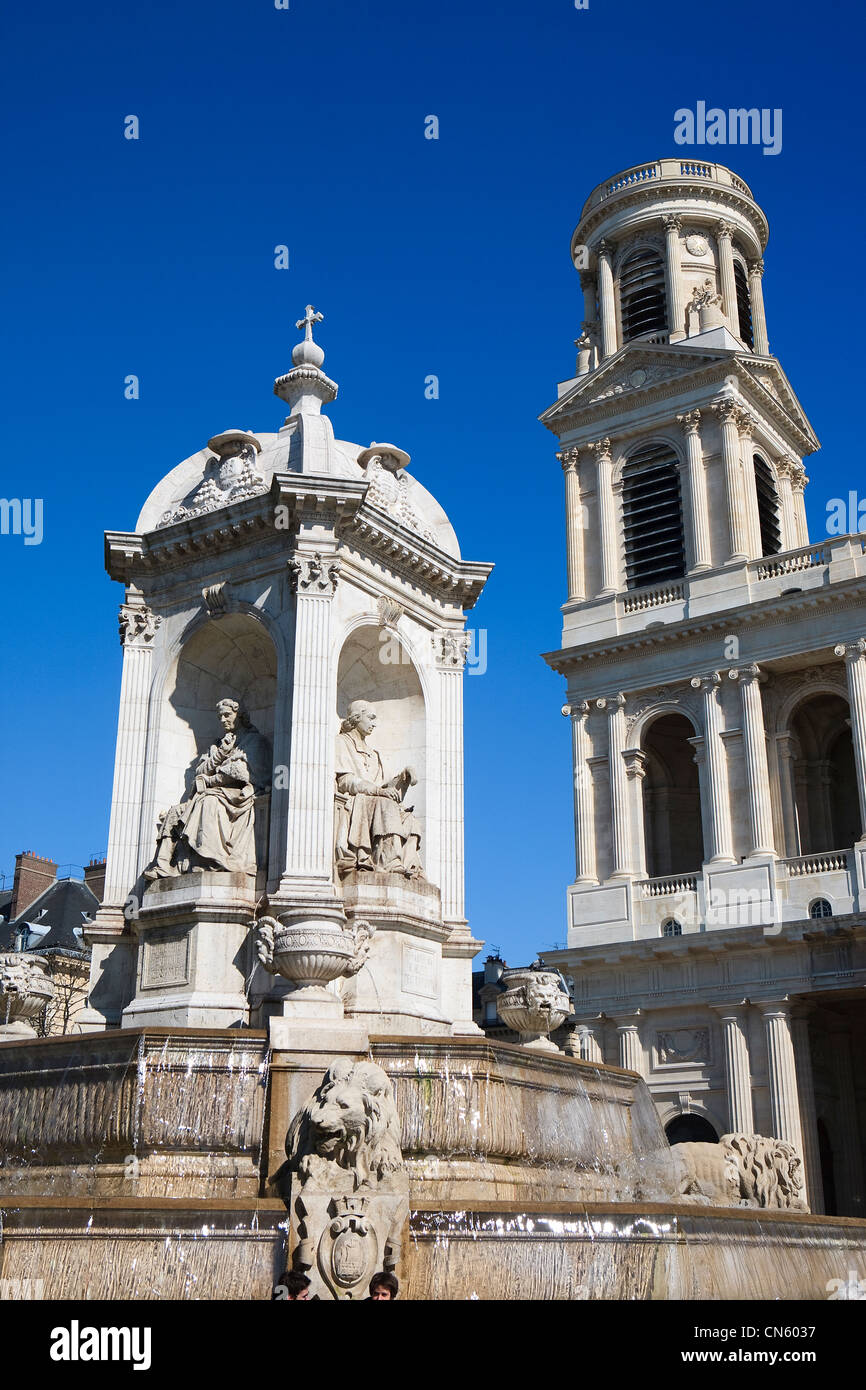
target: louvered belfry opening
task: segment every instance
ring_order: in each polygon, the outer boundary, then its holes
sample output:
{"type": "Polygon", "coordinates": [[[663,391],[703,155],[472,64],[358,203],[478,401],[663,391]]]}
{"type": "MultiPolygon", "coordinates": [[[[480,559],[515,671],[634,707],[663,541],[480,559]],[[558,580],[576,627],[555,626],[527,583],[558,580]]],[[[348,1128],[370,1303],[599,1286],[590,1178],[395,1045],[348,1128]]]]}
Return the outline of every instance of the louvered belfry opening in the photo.
{"type": "Polygon", "coordinates": [[[634,589],[664,583],[681,577],[685,571],[684,537],[678,459],[670,448],[658,443],[644,446],[631,455],[623,470],[622,498],[627,588],[634,589]]]}
{"type": "Polygon", "coordinates": [[[739,337],[752,351],[754,347],[750,298],[747,275],[743,265],[740,261],[734,260],[734,276],[739,327],[739,337]]]}
{"type": "Polygon", "coordinates": [[[774,555],[780,552],[782,548],[781,532],[779,520],[779,501],[773,477],[767,462],[757,453],[753,458],[760,531],[762,556],[774,555]]]}
{"type": "Polygon", "coordinates": [[[651,332],[668,329],[664,263],[661,256],[651,248],[645,247],[634,252],[624,260],[620,273],[620,297],[624,338],[630,340],[651,332]]]}

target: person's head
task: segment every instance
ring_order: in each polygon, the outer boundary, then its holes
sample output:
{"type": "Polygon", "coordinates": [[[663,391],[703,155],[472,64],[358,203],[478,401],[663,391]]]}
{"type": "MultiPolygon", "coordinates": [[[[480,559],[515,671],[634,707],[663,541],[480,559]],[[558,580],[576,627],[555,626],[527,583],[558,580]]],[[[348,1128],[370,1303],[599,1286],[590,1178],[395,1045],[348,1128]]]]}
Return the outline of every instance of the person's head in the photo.
{"type": "Polygon", "coordinates": [[[293,1270],[282,1273],[277,1288],[285,1291],[284,1297],[286,1301],[309,1301],[311,1281],[308,1276],[299,1271],[293,1270]]]}
{"type": "Polygon", "coordinates": [[[360,732],[363,737],[367,737],[374,729],[377,716],[374,708],[366,700],[354,700],[349,705],[346,717],[342,722],[341,728],[344,733],[356,729],[360,732]]]}
{"type": "Polygon", "coordinates": [[[243,727],[249,722],[245,713],[237,701],[227,698],[219,701],[216,707],[217,713],[220,720],[227,732],[232,733],[243,727]]]}
{"type": "Polygon", "coordinates": [[[370,1282],[369,1289],[370,1299],[380,1301],[394,1301],[397,1297],[399,1285],[396,1276],[390,1271],[375,1273],[370,1282]]]}

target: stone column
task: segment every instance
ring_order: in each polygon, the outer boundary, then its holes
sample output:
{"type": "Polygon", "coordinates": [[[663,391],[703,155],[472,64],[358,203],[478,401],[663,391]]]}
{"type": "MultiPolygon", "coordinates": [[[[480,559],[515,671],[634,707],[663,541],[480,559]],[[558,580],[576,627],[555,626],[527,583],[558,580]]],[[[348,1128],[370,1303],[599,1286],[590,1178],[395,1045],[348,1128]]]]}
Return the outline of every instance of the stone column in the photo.
{"type": "Polygon", "coordinates": [[[783,537],[782,546],[783,550],[793,550],[800,546],[799,531],[794,501],[792,479],[792,465],[789,459],[779,456],[776,460],[776,470],[779,481],[779,491],[783,537]]]}
{"type": "Polygon", "coordinates": [[[809,1004],[795,1007],[792,1016],[792,1031],[800,1105],[800,1114],[803,1137],[805,1174],[808,1204],[813,1215],[824,1211],[822,1175],[820,1156],[808,1020],[809,1004]]]}
{"type": "Polygon", "coordinates": [[[794,510],[796,539],[794,548],[807,546],[809,543],[808,524],[806,515],[804,493],[805,487],[809,481],[801,462],[792,462],[791,480],[794,510]]]}
{"type": "Polygon", "coordinates": [[[861,840],[866,836],[866,641],[860,639],[854,643],[837,645],[834,650],[836,655],[845,658],[849,696],[852,735],[853,739],[861,825],[861,840]]]}
{"type": "Polygon", "coordinates": [[[570,448],[561,452],[559,456],[565,479],[566,543],[568,600],[579,600],[584,598],[584,576],[583,543],[584,521],[580,492],[579,469],[579,449],[570,448]]]}
{"type": "Polygon", "coordinates": [[[715,672],[708,676],[691,678],[691,687],[702,690],[704,706],[704,749],[708,783],[706,801],[709,812],[709,828],[710,862],[734,862],[732,829],[726,753],[722,739],[722,714],[717,695],[721,682],[720,674],[715,672]]]}
{"type": "MultiPolygon", "coordinates": [[[[148,725],[148,702],[151,682],[154,637],[163,620],[142,604],[122,604],[119,615],[120,638],[123,649],[123,661],[104,898],[105,904],[122,905],[133,888],[147,855],[140,850],[142,800],[148,725]]],[[[156,825],[153,825],[153,845],[146,847],[153,850],[156,844],[156,825]]]]}
{"type": "Polygon", "coordinates": [[[602,345],[602,357],[606,358],[614,354],[618,349],[612,263],[612,247],[602,240],[597,249],[598,265],[598,290],[602,345]]]}
{"type": "Polygon", "coordinates": [[[700,433],[700,410],[694,410],[677,417],[685,436],[687,456],[688,498],[687,510],[690,528],[692,555],[692,572],[704,570],[711,567],[711,548],[705,471],[700,433]]]}
{"type": "Polygon", "coordinates": [[[802,1158],[804,1149],[800,1117],[800,1109],[791,1022],[791,1009],[788,1001],[760,1003],[765,1025],[768,1065],[768,1080],[772,1136],[792,1144],[802,1158]]]}
{"type": "Polygon", "coordinates": [[[639,1021],[642,1016],[641,1009],[624,1016],[616,1021],[619,1053],[619,1064],[622,1068],[636,1072],[641,1076],[645,1076],[644,1052],[639,1033],[639,1021]]]}
{"type": "Polygon", "coordinates": [[[616,519],[616,506],[613,488],[613,467],[610,438],[605,438],[588,446],[595,456],[597,468],[597,492],[599,515],[599,531],[598,542],[600,550],[602,584],[598,595],[616,594],[619,587],[619,546],[616,519]]]}
{"type": "Polygon", "coordinates": [[[630,851],[628,787],[628,776],[623,756],[626,735],[625,712],[625,698],[621,693],[611,698],[597,700],[597,707],[608,712],[608,737],[613,859],[613,877],[631,877],[630,851]]]}
{"type": "Polygon", "coordinates": [[[597,307],[597,286],[595,274],[587,270],[580,272],[580,282],[584,300],[584,316],[582,324],[582,329],[592,336],[597,333],[598,326],[597,307]]]}
{"type": "Polygon", "coordinates": [[[579,1022],[574,1029],[579,1050],[578,1054],[581,1060],[597,1064],[602,1064],[604,1059],[600,1038],[600,1024],[596,1021],[591,1023],[579,1022]]]}
{"type": "Polygon", "coordinates": [[[743,735],[747,778],[750,836],[749,855],[774,856],[776,852],[774,840],[765,730],[760,685],[767,677],[755,664],[729,672],[729,678],[739,681],[743,708],[743,735]]]}
{"type": "Polygon", "coordinates": [[[597,883],[598,879],[596,859],[594,793],[593,779],[589,761],[592,751],[588,730],[588,718],[591,708],[589,702],[584,701],[574,706],[564,708],[570,713],[572,725],[575,837],[576,881],[597,883]]]}
{"type": "Polygon", "coordinates": [[[739,318],[737,302],[732,245],[733,227],[724,220],[717,224],[716,231],[718,246],[721,289],[724,311],[730,330],[739,338],[739,318]]]}
{"type": "Polygon", "coordinates": [[[738,426],[740,445],[741,473],[746,513],[746,526],[749,539],[748,550],[750,558],[760,558],[763,553],[753,456],[754,452],[753,432],[756,422],[755,417],[745,410],[740,410],[738,417],[738,426]]]}
{"type": "Polygon", "coordinates": [[[764,270],[764,261],[760,258],[749,263],[748,271],[754,350],[757,355],[769,355],[769,350],[762,287],[762,278],[764,270]]]}
{"type": "Polygon", "coordinates": [[[453,927],[465,927],[463,724],[463,682],[465,662],[470,640],[469,633],[449,631],[434,638],[436,662],[440,680],[441,850],[440,888],[444,923],[453,927]]]}
{"type": "Polygon", "coordinates": [[[334,724],[336,708],[336,672],[332,650],[332,612],[339,565],[333,553],[298,551],[289,563],[296,600],[296,612],[286,866],[281,892],[287,888],[314,891],[332,891],[333,862],[334,766],[334,724]]]}
{"type": "Polygon", "coordinates": [[[742,477],[742,469],[738,428],[739,408],[733,399],[723,398],[712,407],[721,421],[722,453],[726,492],[729,545],[729,562],[745,562],[748,557],[742,477]]]}
{"type": "Polygon", "coordinates": [[[779,768],[780,790],[785,840],[784,853],[785,857],[797,857],[800,852],[800,843],[794,774],[795,753],[792,734],[787,732],[777,736],[777,752],[779,768]]]}
{"type": "Polygon", "coordinates": [[[714,1011],[718,1014],[722,1025],[725,1066],[725,1080],[728,1109],[729,1132],[750,1134],[754,1133],[753,1105],[749,1051],[747,1037],[747,1015],[744,1005],[715,1006],[714,1011]]]}
{"type": "Polygon", "coordinates": [[[666,281],[668,308],[668,325],[671,333],[683,337],[685,333],[685,308],[682,290],[680,247],[681,218],[676,213],[663,217],[666,245],[666,281]]]}
{"type": "Polygon", "coordinates": [[[847,1208],[839,1214],[862,1217],[864,1209],[863,1186],[863,1155],[859,1139],[858,1111],[851,1052],[850,1028],[846,1021],[840,1018],[838,1024],[832,1028],[832,1062],[838,1100],[837,1118],[838,1122],[840,1169],[837,1181],[837,1197],[840,1207],[847,1208]]]}

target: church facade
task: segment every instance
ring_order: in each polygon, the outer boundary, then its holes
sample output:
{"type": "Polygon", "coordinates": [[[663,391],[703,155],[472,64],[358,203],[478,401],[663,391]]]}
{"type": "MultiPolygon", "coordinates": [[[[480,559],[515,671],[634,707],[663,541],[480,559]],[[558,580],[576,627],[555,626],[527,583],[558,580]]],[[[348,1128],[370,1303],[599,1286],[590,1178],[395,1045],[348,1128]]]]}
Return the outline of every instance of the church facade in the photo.
{"type": "Polygon", "coordinates": [[[667,159],[625,171],[597,187],[586,201],[571,244],[586,302],[576,370],[541,419],[557,438],[565,481],[567,577],[561,648],[545,659],[566,678],[574,777],[575,877],[568,889],[568,947],[543,956],[573,979],[579,1055],[638,1070],[646,1078],[671,1141],[755,1132],[791,1141],[804,1157],[811,1210],[844,1216],[864,1213],[866,1090],[858,1063],[866,1043],[866,837],[866,546],[860,533],[810,541],[806,521],[804,460],[820,445],[769,341],[761,288],[768,223],[743,180],[721,165],[667,159]]]}

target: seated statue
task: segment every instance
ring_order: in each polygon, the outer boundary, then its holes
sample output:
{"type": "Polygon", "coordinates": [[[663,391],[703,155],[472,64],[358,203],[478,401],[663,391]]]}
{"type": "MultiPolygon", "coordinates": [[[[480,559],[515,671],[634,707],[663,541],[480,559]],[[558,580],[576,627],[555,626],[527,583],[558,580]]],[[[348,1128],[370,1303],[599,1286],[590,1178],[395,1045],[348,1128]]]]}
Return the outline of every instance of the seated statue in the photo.
{"type": "Polygon", "coordinates": [[[419,854],[421,831],[412,807],[403,807],[401,803],[409,786],[417,784],[417,776],[408,766],[386,782],[379,752],[367,747],[366,739],[374,729],[377,716],[372,706],[364,700],[355,700],[350,704],[336,741],[336,864],[341,877],[354,870],[398,873],[410,878],[424,877],[419,854]]]}
{"type": "Polygon", "coordinates": [[[269,789],[271,773],[271,751],[269,743],[251,724],[247,714],[233,699],[222,699],[215,707],[226,734],[198,760],[192,795],[160,816],[156,855],[143,874],[148,881],[198,870],[220,870],[255,875],[257,868],[255,845],[255,797],[269,789]]]}

